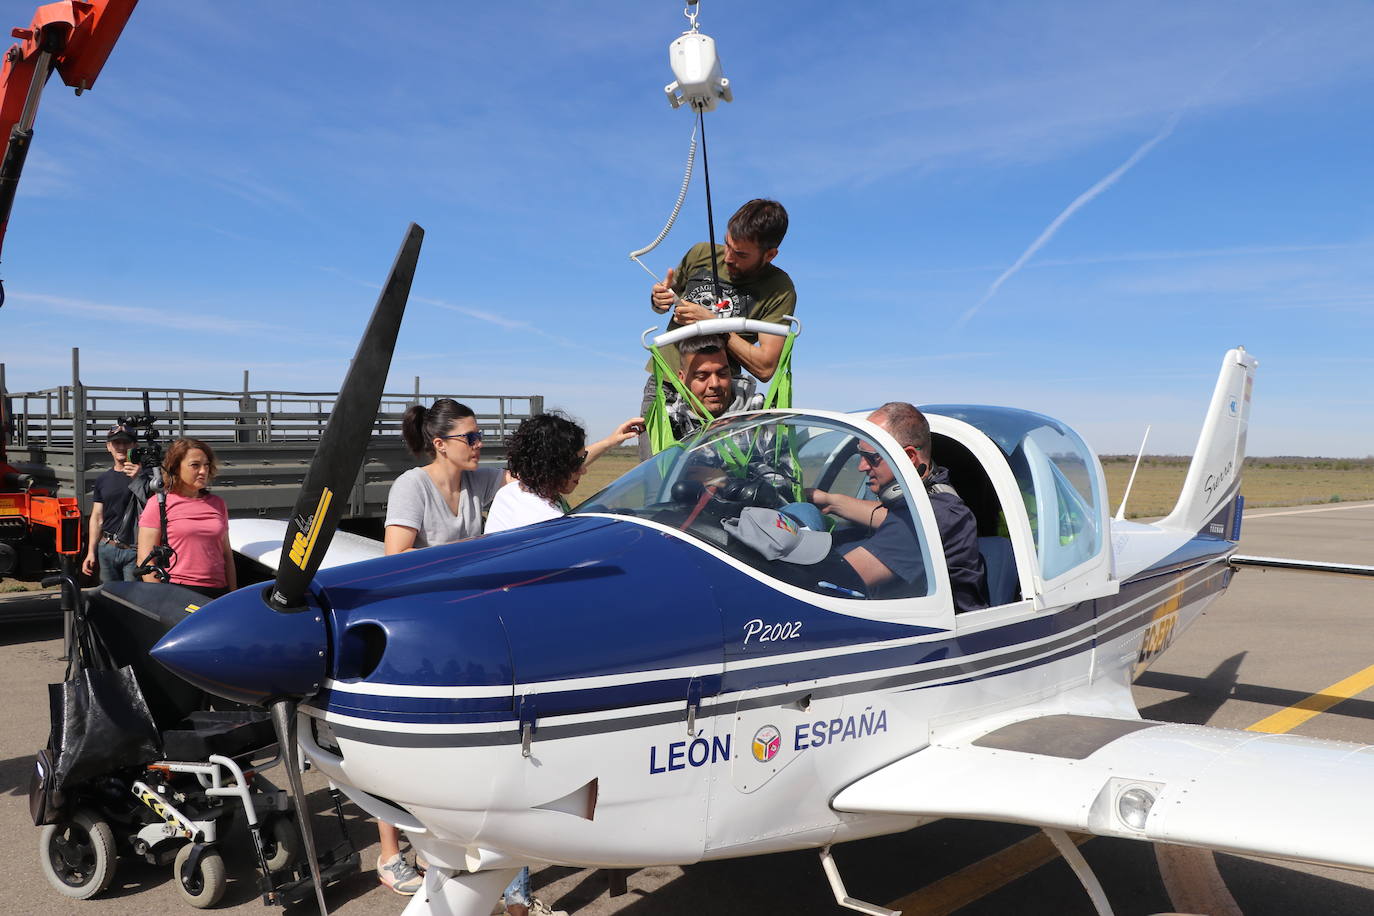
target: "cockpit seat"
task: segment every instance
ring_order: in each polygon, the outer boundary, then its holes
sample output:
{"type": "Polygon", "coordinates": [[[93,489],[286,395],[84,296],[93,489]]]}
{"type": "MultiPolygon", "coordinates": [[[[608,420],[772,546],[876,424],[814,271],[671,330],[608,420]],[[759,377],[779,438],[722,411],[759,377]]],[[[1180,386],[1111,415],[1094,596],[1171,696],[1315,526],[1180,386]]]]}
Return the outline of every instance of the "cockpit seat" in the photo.
{"type": "Polygon", "coordinates": [[[1010,539],[998,536],[978,537],[979,551],[983,558],[990,606],[999,606],[1016,601],[1019,591],[1018,577],[1014,554],[1010,539]]]}

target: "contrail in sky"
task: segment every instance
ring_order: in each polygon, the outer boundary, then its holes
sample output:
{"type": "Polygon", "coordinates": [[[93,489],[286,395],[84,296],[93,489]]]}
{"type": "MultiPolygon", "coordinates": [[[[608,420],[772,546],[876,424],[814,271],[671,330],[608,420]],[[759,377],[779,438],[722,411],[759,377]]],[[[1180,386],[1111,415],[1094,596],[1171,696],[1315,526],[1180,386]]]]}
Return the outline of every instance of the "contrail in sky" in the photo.
{"type": "Polygon", "coordinates": [[[1054,235],[1062,225],[1079,209],[1094,199],[1114,184],[1157,145],[1173,132],[1181,116],[1182,110],[1171,116],[1160,131],[1141,145],[1120,165],[1071,202],[1042,232],[1017,260],[994,281],[979,302],[964,312],[956,322],[952,329],[957,331],[992,298],[1006,281],[1020,270],[1054,235]]]}
{"type": "Polygon", "coordinates": [[[1014,275],[1049,241],[1068,218],[1113,185],[1157,145],[1172,134],[1182,116],[1194,106],[1199,98],[1205,97],[1243,61],[1276,36],[1284,33],[1286,28],[1277,28],[1264,35],[1241,52],[1201,89],[1168,118],[1161,130],[1136,149],[1123,163],[1076,198],[1051,222],[1017,260],[993,282],[980,301],[963,313],[950,330],[957,331],[991,299],[1008,279],[1014,275]]]}

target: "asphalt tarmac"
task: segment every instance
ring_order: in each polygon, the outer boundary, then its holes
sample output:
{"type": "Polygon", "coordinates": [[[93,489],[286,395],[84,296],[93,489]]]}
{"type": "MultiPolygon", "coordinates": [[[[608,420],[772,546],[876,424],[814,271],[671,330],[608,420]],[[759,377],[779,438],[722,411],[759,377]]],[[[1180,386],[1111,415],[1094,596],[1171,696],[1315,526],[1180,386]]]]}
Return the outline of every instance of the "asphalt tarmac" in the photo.
{"type": "MultiPolygon", "coordinates": [[[[1330,689],[1325,711],[1300,721],[1290,716],[1282,724],[1299,734],[1374,744],[1374,689],[1362,686],[1374,681],[1374,581],[1247,569],[1239,574],[1226,594],[1137,681],[1136,699],[1146,718],[1243,729],[1330,689]]],[[[834,854],[851,895],[913,914],[976,916],[1007,913],[1088,916],[1095,911],[1067,865],[1029,828],[960,821],[943,821],[911,832],[837,847],[834,854]]],[[[47,684],[62,678],[60,621],[12,622],[4,616],[16,599],[0,599],[0,696],[5,697],[0,746],[0,911],[7,914],[138,914],[191,911],[171,882],[171,869],[122,858],[112,888],[94,901],[70,902],[50,888],[38,867],[38,835],[26,808],[32,753],[45,742],[48,729],[47,684]]],[[[1374,875],[1092,837],[1080,846],[1120,916],[1176,911],[1219,915],[1317,913],[1344,916],[1374,912],[1374,875]]],[[[847,912],[835,904],[814,852],[638,871],[628,877],[628,894],[611,898],[606,873],[553,867],[534,872],[533,885],[541,899],[579,916],[610,914],[835,914],[847,912]]],[[[1254,511],[1245,517],[1242,553],[1374,564],[1374,503],[1254,511]]],[[[369,866],[375,855],[376,829],[351,805],[345,807],[348,829],[362,850],[366,870],[329,888],[331,911],[345,916],[400,913],[406,901],[377,885],[369,866]]],[[[231,883],[219,911],[261,913],[246,836],[231,835],[224,844],[231,883]]],[[[320,779],[306,775],[316,811],[327,805],[320,779]]],[[[335,827],[317,814],[317,832],[331,838],[335,827]]],[[[287,914],[314,913],[313,902],[287,907],[287,914]]]]}

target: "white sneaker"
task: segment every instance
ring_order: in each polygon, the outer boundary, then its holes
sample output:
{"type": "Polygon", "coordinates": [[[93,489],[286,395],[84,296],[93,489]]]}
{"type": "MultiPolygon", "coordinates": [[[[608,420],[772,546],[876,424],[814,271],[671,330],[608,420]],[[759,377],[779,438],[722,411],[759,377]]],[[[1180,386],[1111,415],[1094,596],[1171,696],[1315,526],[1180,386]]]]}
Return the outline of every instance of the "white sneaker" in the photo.
{"type": "Polygon", "coordinates": [[[412,897],[423,887],[423,878],[399,853],[384,861],[380,856],[377,861],[377,873],[380,883],[398,894],[412,897]]]}
{"type": "MultiPolygon", "coordinates": [[[[546,903],[536,897],[528,908],[529,916],[568,916],[567,911],[551,909],[546,903]]],[[[503,895],[492,910],[492,916],[508,916],[509,912],[503,895]]]]}

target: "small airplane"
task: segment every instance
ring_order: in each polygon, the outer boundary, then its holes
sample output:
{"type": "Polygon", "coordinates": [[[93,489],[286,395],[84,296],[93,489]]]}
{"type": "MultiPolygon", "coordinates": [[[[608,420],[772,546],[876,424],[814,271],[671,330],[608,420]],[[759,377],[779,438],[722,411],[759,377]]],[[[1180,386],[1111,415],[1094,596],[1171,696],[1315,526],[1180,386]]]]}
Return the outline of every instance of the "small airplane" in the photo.
{"type": "MultiPolygon", "coordinates": [[[[1023,409],[929,405],[934,456],[977,518],[991,607],[956,614],[935,518],[916,469],[892,437],[859,413],[781,409],[722,417],[687,444],[646,461],[563,518],[470,541],[319,569],[367,441],[423,233],[412,226],[353,363],[284,537],[277,579],[209,602],[170,631],[154,650],[156,659],[195,685],[230,700],[270,706],[283,748],[297,748],[364,811],[402,827],[431,865],[406,914],[485,915],[520,865],[633,868],[815,848],[839,905],[873,915],[893,912],[849,896],[830,853],[833,844],[906,830],[948,816],[1038,825],[1072,865],[1100,914],[1111,906],[1067,830],[1373,870],[1374,746],[1141,720],[1129,684],[1230,584],[1241,527],[1241,472],[1257,361],[1241,347],[1225,353],[1182,493],[1172,513],[1154,525],[1110,518],[1102,466],[1080,436],[1061,422],[1023,409]],[[860,447],[893,464],[918,531],[926,576],[901,596],[873,598],[837,583],[833,565],[772,560],[735,534],[746,510],[775,511],[811,487],[865,496],[860,447]]],[[[839,543],[853,533],[840,524],[823,535],[839,543]]],[[[1329,568],[1369,576],[1374,566],[1329,568]]]]}

